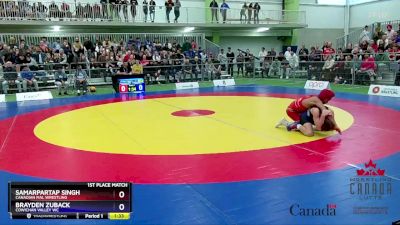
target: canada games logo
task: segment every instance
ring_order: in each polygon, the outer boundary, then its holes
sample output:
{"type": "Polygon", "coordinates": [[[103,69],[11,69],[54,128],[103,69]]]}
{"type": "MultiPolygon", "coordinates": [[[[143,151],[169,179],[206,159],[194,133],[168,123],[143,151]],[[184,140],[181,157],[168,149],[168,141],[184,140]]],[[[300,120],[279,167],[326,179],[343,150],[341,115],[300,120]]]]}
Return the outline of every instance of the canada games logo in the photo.
{"type": "Polygon", "coordinates": [[[378,165],[371,160],[369,162],[364,164],[364,168],[360,169],[356,171],[357,176],[351,178],[350,181],[349,191],[351,195],[360,199],[361,200],[379,200],[392,194],[392,182],[391,178],[385,176],[385,170],[376,166],[378,165]]]}

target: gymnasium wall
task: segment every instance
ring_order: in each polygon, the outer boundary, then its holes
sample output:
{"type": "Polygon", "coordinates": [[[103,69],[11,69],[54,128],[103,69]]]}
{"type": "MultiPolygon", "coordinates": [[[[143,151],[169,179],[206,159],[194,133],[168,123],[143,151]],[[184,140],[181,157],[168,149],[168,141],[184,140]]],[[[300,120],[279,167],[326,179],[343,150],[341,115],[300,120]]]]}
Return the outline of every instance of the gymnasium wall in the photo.
{"type": "MultiPolygon", "coordinates": [[[[306,11],[306,22],[309,26],[304,29],[299,29],[298,45],[304,44],[308,47],[320,44],[326,40],[330,40],[335,44],[336,38],[344,35],[344,22],[345,7],[333,5],[318,5],[316,0],[300,0],[300,10],[306,11]]],[[[368,24],[378,21],[385,21],[389,20],[400,19],[400,17],[397,11],[400,7],[400,0],[381,0],[350,6],[350,30],[368,24]]],[[[222,35],[220,45],[223,47],[232,46],[233,49],[242,48],[245,43],[253,51],[258,52],[260,47],[264,46],[268,48],[273,47],[280,50],[283,42],[274,37],[251,37],[247,38],[243,45],[243,37],[227,37],[222,35]]],[[[261,7],[265,10],[282,10],[282,0],[259,0],[261,7]]],[[[208,5],[211,0],[182,0],[182,6],[191,7],[203,7],[208,5]]],[[[192,10],[189,17],[200,19],[197,21],[205,21],[207,16],[203,10],[192,10]]],[[[226,0],[231,8],[240,8],[245,0],[226,0]]],[[[164,11],[156,13],[156,17],[163,19],[165,15],[164,11]]],[[[164,5],[164,0],[155,0],[158,6],[164,5]]],[[[81,3],[88,2],[99,2],[99,0],[85,0],[81,3]]],[[[73,5],[73,0],[65,0],[73,5]]],[[[64,0],[56,0],[56,2],[61,2],[64,0]]],[[[140,5],[142,0],[138,0],[140,5]]],[[[219,3],[223,0],[217,0],[219,3]]],[[[185,13],[181,12],[183,17],[185,13]]]]}
{"type": "Polygon", "coordinates": [[[244,40],[243,41],[243,37],[221,37],[221,39],[220,46],[225,49],[226,52],[227,47],[231,47],[234,52],[235,50],[235,55],[238,48],[242,50],[246,50],[248,48],[253,54],[257,54],[258,55],[259,50],[260,52],[261,47],[265,47],[268,50],[272,49],[270,48],[275,48],[275,51],[279,52],[281,50],[282,46],[282,42],[276,37],[248,37],[244,40]]]}
{"type": "Polygon", "coordinates": [[[344,35],[344,16],[345,10],[344,6],[321,5],[313,4],[307,4],[310,3],[315,2],[315,0],[303,0],[300,6],[300,10],[306,11],[306,20],[308,27],[304,29],[299,29],[298,32],[299,35],[298,40],[298,45],[305,44],[308,49],[310,46],[321,45],[326,40],[331,40],[334,44],[337,37],[344,35]]]}
{"type": "Polygon", "coordinates": [[[350,6],[350,27],[353,28],[358,27],[362,27],[367,24],[371,24],[375,22],[381,22],[395,20],[400,20],[400,12],[399,14],[400,6],[400,0],[379,0],[381,1],[372,2],[356,5],[350,6]]]}

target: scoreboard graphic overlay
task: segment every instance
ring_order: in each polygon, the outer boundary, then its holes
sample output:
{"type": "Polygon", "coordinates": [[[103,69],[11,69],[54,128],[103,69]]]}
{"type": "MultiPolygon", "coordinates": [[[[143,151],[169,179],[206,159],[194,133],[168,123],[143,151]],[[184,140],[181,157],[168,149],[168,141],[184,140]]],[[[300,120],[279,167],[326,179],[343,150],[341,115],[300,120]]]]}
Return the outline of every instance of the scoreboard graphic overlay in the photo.
{"type": "Polygon", "coordinates": [[[132,211],[131,193],[132,185],[131,183],[94,182],[82,183],[50,182],[9,182],[9,205],[8,210],[12,219],[129,219],[132,211]]]}
{"type": "MultiPolygon", "coordinates": [[[[399,220],[400,202],[400,147],[398,125],[400,114],[400,101],[396,98],[363,95],[338,92],[330,103],[343,131],[342,136],[334,132],[318,133],[311,138],[273,126],[285,115],[286,107],[293,99],[320,92],[295,88],[248,85],[239,86],[202,88],[189,90],[150,92],[141,94],[119,94],[95,95],[30,102],[0,104],[0,191],[4,197],[0,204],[0,224],[24,225],[85,224],[138,224],[142,225],[203,224],[217,224],[221,225],[244,224],[308,225],[317,224],[345,225],[386,225],[399,220]],[[351,183],[353,178],[358,178],[357,170],[366,166],[370,160],[389,177],[391,191],[383,194],[379,200],[366,199],[365,192],[352,194],[351,183]],[[301,215],[300,211],[315,210],[323,211],[328,207],[336,212],[331,215],[301,215]],[[375,210],[379,206],[385,214],[365,214],[364,209],[375,210]]],[[[127,86],[126,91],[139,91],[141,80],[120,83],[127,86]]]]}

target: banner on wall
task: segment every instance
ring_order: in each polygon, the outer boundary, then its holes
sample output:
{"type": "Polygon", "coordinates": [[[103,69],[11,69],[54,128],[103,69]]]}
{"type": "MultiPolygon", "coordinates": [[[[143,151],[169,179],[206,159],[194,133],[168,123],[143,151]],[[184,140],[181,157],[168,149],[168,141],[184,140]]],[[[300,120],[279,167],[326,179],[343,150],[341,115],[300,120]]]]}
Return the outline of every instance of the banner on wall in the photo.
{"type": "Polygon", "coordinates": [[[235,80],[233,79],[223,79],[221,80],[213,80],[213,83],[215,87],[222,86],[234,86],[235,84],[235,80]]]}
{"type": "Polygon", "coordinates": [[[400,86],[396,86],[380,85],[370,85],[368,93],[370,95],[384,96],[391,97],[400,97],[400,86]]]}
{"type": "Polygon", "coordinates": [[[327,81],[321,81],[307,80],[305,84],[304,89],[306,89],[321,90],[326,89],[330,87],[330,83],[327,81]]]}
{"type": "Polygon", "coordinates": [[[197,82],[185,82],[181,83],[176,83],[176,90],[188,89],[192,89],[199,88],[199,83],[197,82]]]}
{"type": "Polygon", "coordinates": [[[6,102],[5,95],[6,94],[0,94],[0,103],[5,102],[6,102]]]}
{"type": "Polygon", "coordinates": [[[52,99],[53,97],[50,91],[38,91],[40,92],[35,92],[17,93],[16,96],[16,100],[18,101],[22,101],[39,100],[43,100],[52,99]]]}

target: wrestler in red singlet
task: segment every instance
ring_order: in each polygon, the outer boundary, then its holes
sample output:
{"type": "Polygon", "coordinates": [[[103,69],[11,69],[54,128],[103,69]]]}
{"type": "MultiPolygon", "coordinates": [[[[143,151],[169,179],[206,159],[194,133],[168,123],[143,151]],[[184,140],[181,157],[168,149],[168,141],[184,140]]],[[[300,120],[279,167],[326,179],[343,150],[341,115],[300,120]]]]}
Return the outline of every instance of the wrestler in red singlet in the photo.
{"type": "Polygon", "coordinates": [[[335,96],[334,92],[328,89],[325,89],[320,92],[318,96],[307,96],[297,99],[291,103],[288,107],[286,111],[288,116],[294,121],[300,121],[300,114],[310,108],[314,106],[320,107],[322,111],[324,108],[323,104],[327,103],[335,96]]]}

